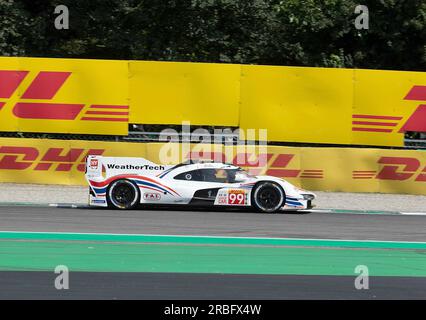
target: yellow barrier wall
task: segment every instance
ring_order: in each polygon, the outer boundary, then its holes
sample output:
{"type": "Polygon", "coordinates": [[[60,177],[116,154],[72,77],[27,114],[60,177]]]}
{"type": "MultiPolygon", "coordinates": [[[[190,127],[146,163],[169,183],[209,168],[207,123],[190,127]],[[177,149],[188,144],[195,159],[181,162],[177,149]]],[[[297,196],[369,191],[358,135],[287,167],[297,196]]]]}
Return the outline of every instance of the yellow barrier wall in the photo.
{"type": "Polygon", "coordinates": [[[129,62],[130,85],[131,123],[160,124],[180,124],[184,121],[189,121],[194,125],[238,126],[239,118],[240,72],[240,65],[192,63],[158,62],[129,62]]]}
{"type": "Polygon", "coordinates": [[[268,128],[268,141],[344,144],[390,146],[403,146],[404,133],[400,131],[410,118],[416,123],[413,131],[426,131],[425,112],[416,114],[418,118],[414,121],[412,117],[422,101],[426,101],[426,73],[393,71],[287,67],[251,66],[242,66],[241,91],[240,124],[241,129],[256,128],[268,128]]]}
{"type": "Polygon", "coordinates": [[[128,86],[128,70],[126,61],[86,60],[64,59],[22,58],[0,58],[0,131],[13,131],[32,132],[124,135],[128,134],[129,93],[128,86]]]}
{"type": "Polygon", "coordinates": [[[350,113],[353,93],[352,74],[351,70],[337,69],[303,68],[283,67],[248,66],[242,66],[241,120],[240,125],[242,129],[257,128],[268,128],[268,141],[314,142],[321,143],[334,143],[349,144],[351,140],[350,121],[350,113]]]}
{"type": "MultiPolygon", "coordinates": [[[[361,124],[351,125],[352,135],[351,143],[362,145],[399,146],[403,146],[404,135],[401,129],[415,112],[422,102],[422,99],[426,100],[426,73],[416,72],[388,71],[368,70],[353,70],[354,78],[354,89],[353,104],[351,112],[352,121],[361,124]],[[355,131],[356,129],[369,131],[355,131]],[[410,98],[407,94],[412,93],[410,98]],[[413,90],[416,86],[417,90],[413,90]]],[[[426,131],[426,113],[423,117],[423,127],[413,131],[426,131]]]]}
{"type": "Polygon", "coordinates": [[[124,135],[128,133],[128,123],[151,124],[180,124],[185,120],[195,125],[238,126],[244,129],[268,129],[268,141],[393,146],[403,146],[403,131],[426,131],[426,73],[370,70],[237,65],[223,64],[128,61],[21,58],[0,58],[0,131],[75,133],[124,135]]]}
{"type": "MultiPolygon", "coordinates": [[[[250,149],[243,150],[236,147],[224,147],[220,145],[192,145],[192,151],[202,152],[200,157],[211,158],[214,152],[225,154],[224,161],[235,162],[238,153],[244,153],[243,161],[238,164],[257,174],[268,174],[284,178],[298,186],[312,190],[359,192],[426,194],[426,152],[374,149],[338,148],[305,148],[268,146],[266,152],[267,165],[260,168],[250,166],[247,160],[256,160],[259,156],[256,152],[250,149]]],[[[107,142],[1,138],[0,143],[0,182],[85,185],[83,160],[87,154],[101,154],[107,156],[125,156],[144,157],[157,163],[164,144],[152,143],[147,144],[107,142]]],[[[189,157],[189,149],[184,152],[184,158],[189,157]]]]}

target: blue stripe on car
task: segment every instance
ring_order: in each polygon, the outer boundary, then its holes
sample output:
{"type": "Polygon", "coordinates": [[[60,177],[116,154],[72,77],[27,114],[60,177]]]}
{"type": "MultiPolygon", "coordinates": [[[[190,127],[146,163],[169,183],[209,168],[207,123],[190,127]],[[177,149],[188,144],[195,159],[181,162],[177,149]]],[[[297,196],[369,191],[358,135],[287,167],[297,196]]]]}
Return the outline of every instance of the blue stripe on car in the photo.
{"type": "Polygon", "coordinates": [[[107,188],[107,187],[100,188],[92,187],[94,190],[96,194],[101,194],[106,192],[107,188]]]}
{"type": "Polygon", "coordinates": [[[286,200],[286,204],[296,206],[303,206],[303,204],[297,201],[286,200]]]}

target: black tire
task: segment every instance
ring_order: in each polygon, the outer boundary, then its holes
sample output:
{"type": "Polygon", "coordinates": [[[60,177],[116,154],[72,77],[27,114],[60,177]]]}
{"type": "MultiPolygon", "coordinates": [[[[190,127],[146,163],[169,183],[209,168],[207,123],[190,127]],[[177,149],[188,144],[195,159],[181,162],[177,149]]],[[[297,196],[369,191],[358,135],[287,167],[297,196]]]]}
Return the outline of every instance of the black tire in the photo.
{"type": "Polygon", "coordinates": [[[257,211],[267,213],[272,213],[279,212],[280,208],[284,206],[286,200],[286,196],[284,191],[280,185],[274,182],[268,181],[260,182],[256,184],[252,191],[251,200],[252,205],[257,211]]]}
{"type": "Polygon", "coordinates": [[[128,180],[122,179],[121,180],[117,180],[110,184],[107,191],[107,198],[108,206],[115,209],[119,209],[123,210],[136,208],[140,201],[140,192],[138,187],[132,182],[128,180]]]}

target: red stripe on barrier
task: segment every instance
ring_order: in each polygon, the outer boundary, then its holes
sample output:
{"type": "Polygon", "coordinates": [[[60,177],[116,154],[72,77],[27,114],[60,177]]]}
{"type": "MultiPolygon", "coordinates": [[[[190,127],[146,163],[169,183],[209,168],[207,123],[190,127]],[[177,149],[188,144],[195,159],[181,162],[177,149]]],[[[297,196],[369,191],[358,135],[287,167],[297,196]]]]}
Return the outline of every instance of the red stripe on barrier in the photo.
{"type": "Polygon", "coordinates": [[[359,121],[352,121],[352,124],[355,125],[364,125],[381,126],[392,126],[392,127],[397,125],[397,123],[378,122],[377,122],[359,121]]]}
{"type": "Polygon", "coordinates": [[[124,122],[128,122],[128,118],[113,118],[89,117],[82,117],[81,120],[88,121],[109,121],[124,122]]]}
{"type": "Polygon", "coordinates": [[[104,109],[128,109],[129,107],[130,106],[114,105],[91,105],[90,108],[95,108],[95,109],[99,108],[104,109]]]}
{"type": "Polygon", "coordinates": [[[21,98],[28,99],[52,99],[62,86],[67,79],[71,74],[71,72],[49,72],[41,71],[37,76],[33,82],[30,85],[21,98]]]}
{"type": "Polygon", "coordinates": [[[403,126],[400,131],[401,132],[413,131],[418,132],[426,132],[426,105],[420,105],[403,126]]]}
{"type": "Polygon", "coordinates": [[[105,112],[103,111],[87,111],[86,114],[90,114],[105,115],[129,115],[129,112],[120,112],[108,111],[110,112],[106,111],[105,112]]]}
{"type": "Polygon", "coordinates": [[[374,174],[372,175],[364,175],[358,174],[360,175],[353,175],[353,177],[371,177],[369,178],[376,176],[374,174]]]}
{"type": "Polygon", "coordinates": [[[19,118],[30,119],[45,119],[68,120],[74,120],[83,108],[85,106],[81,104],[60,104],[38,103],[17,103],[13,110],[14,115],[19,118]]]}
{"type": "Polygon", "coordinates": [[[365,115],[355,114],[351,116],[353,117],[352,118],[370,119],[374,119],[391,120],[400,120],[403,118],[401,117],[389,116],[385,116],[369,115],[365,115]]]}
{"type": "Polygon", "coordinates": [[[426,100],[426,86],[414,86],[406,96],[404,99],[407,100],[426,100]]]}
{"type": "Polygon", "coordinates": [[[286,167],[290,162],[293,159],[294,155],[292,154],[279,154],[275,160],[274,161],[272,165],[272,167],[286,167]]]}
{"type": "Polygon", "coordinates": [[[0,98],[10,98],[15,91],[17,89],[28,73],[28,71],[18,71],[0,70],[0,98]]]}
{"type": "Polygon", "coordinates": [[[392,132],[392,129],[385,129],[369,128],[361,128],[356,127],[352,128],[352,131],[357,131],[374,132],[379,132],[388,133],[392,132]]]}
{"type": "Polygon", "coordinates": [[[280,169],[270,169],[265,173],[268,175],[270,175],[278,177],[297,177],[300,172],[300,170],[296,170],[280,169]]]}

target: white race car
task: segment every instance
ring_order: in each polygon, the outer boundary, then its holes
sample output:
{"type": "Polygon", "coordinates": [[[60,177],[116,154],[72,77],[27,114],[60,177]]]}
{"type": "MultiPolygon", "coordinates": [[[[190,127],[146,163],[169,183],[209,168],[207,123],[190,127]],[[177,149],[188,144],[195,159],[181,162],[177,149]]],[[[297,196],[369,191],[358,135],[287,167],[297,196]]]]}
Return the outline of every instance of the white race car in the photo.
{"type": "Polygon", "coordinates": [[[283,179],[271,176],[252,176],[239,167],[230,164],[213,162],[195,162],[191,161],[173,166],[166,166],[153,163],[143,158],[88,156],[86,162],[86,178],[90,186],[89,199],[89,205],[122,209],[131,209],[140,204],[185,205],[206,206],[251,207],[261,212],[272,213],[282,210],[301,210],[313,208],[312,202],[316,196],[311,192],[299,189],[283,179]]]}

